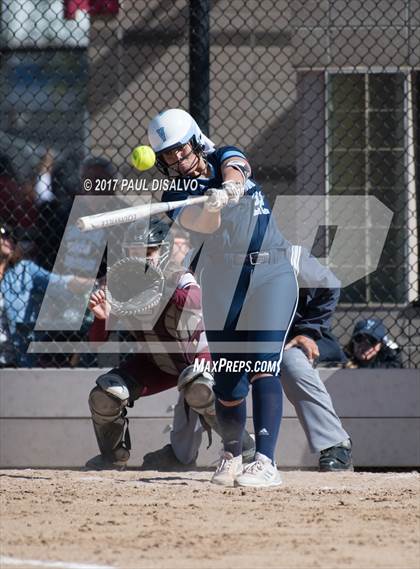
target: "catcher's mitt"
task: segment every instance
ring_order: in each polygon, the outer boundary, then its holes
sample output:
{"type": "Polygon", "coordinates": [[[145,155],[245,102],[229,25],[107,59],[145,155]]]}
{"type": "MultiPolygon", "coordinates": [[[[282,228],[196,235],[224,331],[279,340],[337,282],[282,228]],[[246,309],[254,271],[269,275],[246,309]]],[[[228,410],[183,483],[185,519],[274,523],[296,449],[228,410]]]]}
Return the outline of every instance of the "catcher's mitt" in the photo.
{"type": "Polygon", "coordinates": [[[125,317],[146,315],[150,315],[158,305],[162,297],[165,279],[163,274],[160,268],[146,263],[144,259],[135,257],[127,257],[118,261],[108,269],[106,291],[106,296],[111,308],[111,313],[119,317],[125,317]]]}

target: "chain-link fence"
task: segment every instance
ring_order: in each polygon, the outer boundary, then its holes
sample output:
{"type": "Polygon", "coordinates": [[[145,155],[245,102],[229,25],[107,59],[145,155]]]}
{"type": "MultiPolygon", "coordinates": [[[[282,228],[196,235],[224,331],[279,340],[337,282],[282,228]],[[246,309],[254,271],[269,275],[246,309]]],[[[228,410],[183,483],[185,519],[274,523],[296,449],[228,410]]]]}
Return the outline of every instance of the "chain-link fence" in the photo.
{"type": "MultiPolygon", "coordinates": [[[[173,2],[134,0],[8,0],[2,3],[1,59],[0,218],[5,229],[1,243],[2,365],[95,365],[99,358],[88,354],[26,356],[27,341],[35,338],[51,342],[85,339],[92,319],[86,315],[82,326],[71,332],[72,311],[65,306],[57,306],[57,322],[64,321],[63,330],[33,332],[38,310],[52,272],[81,277],[103,276],[105,268],[92,265],[97,245],[94,234],[69,240],[58,267],[56,259],[75,196],[81,193],[83,179],[140,179],[128,160],[132,149],[139,144],[148,144],[146,131],[149,120],[162,109],[178,106],[190,111],[216,145],[234,144],[244,149],[251,163],[254,177],[285,214],[286,237],[309,248],[315,256],[328,259],[344,230],[334,215],[334,205],[348,212],[346,197],[357,196],[355,216],[363,213],[366,227],[347,216],[344,229],[359,233],[357,249],[347,260],[352,278],[346,278],[332,328],[342,345],[348,344],[355,324],[362,318],[381,318],[394,344],[387,347],[400,352],[404,366],[415,367],[420,364],[419,244],[419,193],[420,5],[418,0],[287,1],[271,0],[180,0],[173,2]],[[376,228],[369,227],[375,206],[381,214],[376,228]],[[18,243],[19,255],[7,239],[8,229],[18,243]]],[[[69,294],[78,294],[76,279],[69,287],[69,294]]],[[[145,173],[140,177],[149,182],[156,173],[145,173]]]]}

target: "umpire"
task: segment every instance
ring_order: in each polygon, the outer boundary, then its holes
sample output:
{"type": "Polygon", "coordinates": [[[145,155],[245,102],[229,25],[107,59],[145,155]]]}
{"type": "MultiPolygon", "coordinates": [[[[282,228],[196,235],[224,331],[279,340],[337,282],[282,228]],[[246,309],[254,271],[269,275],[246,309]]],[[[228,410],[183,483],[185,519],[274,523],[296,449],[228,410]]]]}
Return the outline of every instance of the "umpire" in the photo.
{"type": "Polygon", "coordinates": [[[322,265],[304,249],[298,246],[293,246],[290,251],[292,263],[298,276],[299,288],[299,300],[294,322],[288,337],[288,342],[285,347],[281,369],[282,373],[282,384],[285,394],[294,407],[306,435],[312,452],[320,452],[319,467],[320,471],[330,471],[353,470],[351,443],[349,435],[344,429],[336,413],[329,395],[320,377],[315,365],[319,363],[342,365],[347,359],[337,341],[331,333],[331,322],[340,294],[340,284],[331,272],[322,265]]]}

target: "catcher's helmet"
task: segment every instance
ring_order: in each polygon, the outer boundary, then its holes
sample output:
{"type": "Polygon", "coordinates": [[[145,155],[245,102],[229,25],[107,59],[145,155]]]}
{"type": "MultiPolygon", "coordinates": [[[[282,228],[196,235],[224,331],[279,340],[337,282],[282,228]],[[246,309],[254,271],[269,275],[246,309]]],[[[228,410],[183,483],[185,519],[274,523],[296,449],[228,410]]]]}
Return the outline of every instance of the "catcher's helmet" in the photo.
{"type": "Polygon", "coordinates": [[[159,247],[159,267],[163,270],[167,263],[171,252],[173,243],[169,231],[170,228],[167,222],[158,218],[151,218],[150,223],[143,221],[137,221],[130,224],[125,234],[122,245],[125,255],[128,256],[128,248],[141,245],[145,247],[145,251],[150,247],[159,247]]]}
{"type": "MultiPolygon", "coordinates": [[[[156,164],[159,170],[166,175],[170,176],[169,168],[163,159],[162,153],[184,145],[190,143],[192,147],[192,151],[198,155],[202,155],[204,150],[204,136],[196,122],[189,113],[181,109],[170,109],[160,113],[151,120],[148,129],[148,136],[150,144],[156,154],[156,164]]],[[[180,173],[175,172],[176,176],[180,173]]]]}

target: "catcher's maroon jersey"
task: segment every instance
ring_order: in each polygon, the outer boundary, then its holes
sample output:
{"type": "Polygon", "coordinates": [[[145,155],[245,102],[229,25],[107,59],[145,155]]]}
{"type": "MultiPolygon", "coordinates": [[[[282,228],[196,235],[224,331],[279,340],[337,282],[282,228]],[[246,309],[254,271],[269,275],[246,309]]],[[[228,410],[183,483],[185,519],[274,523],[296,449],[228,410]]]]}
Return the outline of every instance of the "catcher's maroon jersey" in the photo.
{"type": "MultiPolygon", "coordinates": [[[[143,385],[146,365],[149,371],[160,372],[159,376],[163,381],[164,377],[175,386],[178,375],[197,358],[210,360],[207,343],[203,327],[201,311],[201,290],[194,276],[189,271],[182,271],[179,275],[176,289],[164,308],[153,329],[149,331],[145,330],[137,331],[132,333],[136,341],[142,343],[142,352],[130,357],[120,366],[121,371],[126,371],[135,380],[137,375],[139,380],[143,385]],[[151,342],[155,346],[160,343],[166,344],[170,343],[173,348],[169,354],[163,347],[161,350],[151,349],[151,342]]],[[[105,327],[106,320],[95,319],[88,336],[91,341],[102,342],[106,341],[109,334],[105,327]]],[[[121,329],[125,328],[122,320],[121,329]]],[[[172,386],[168,384],[165,388],[172,386]]]]}

